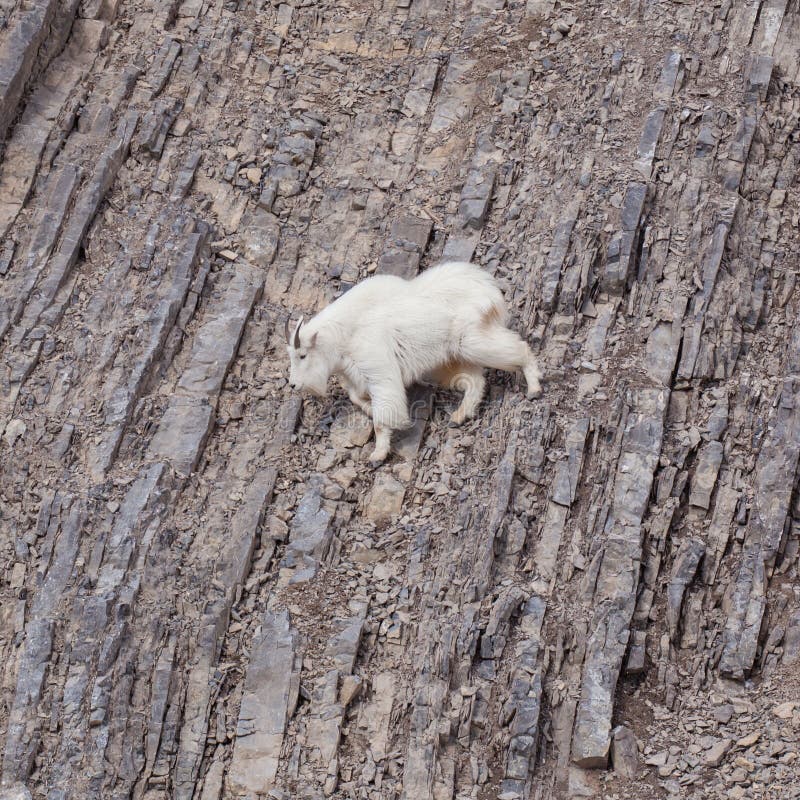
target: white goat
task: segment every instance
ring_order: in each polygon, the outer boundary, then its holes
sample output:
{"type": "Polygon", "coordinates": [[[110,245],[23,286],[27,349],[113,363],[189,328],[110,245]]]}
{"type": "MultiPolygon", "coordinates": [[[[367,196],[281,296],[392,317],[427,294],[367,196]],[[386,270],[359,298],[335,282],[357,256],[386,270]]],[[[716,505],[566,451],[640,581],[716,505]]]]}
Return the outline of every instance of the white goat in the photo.
{"type": "Polygon", "coordinates": [[[410,281],[394,276],[373,276],[359,283],[303,325],[302,316],[291,335],[288,318],[285,329],[290,361],[290,383],[293,388],[305,389],[318,396],[325,396],[329,376],[337,375],[352,402],[373,418],[376,445],[369,459],[377,463],[388,456],[392,430],[410,427],[406,388],[418,380],[429,379],[445,387],[464,390],[463,400],[450,419],[458,425],[475,414],[485,389],[484,368],[524,371],[529,397],[540,396],[540,372],[529,346],[519,335],[505,327],[506,311],[502,293],[492,277],[476,266],[465,263],[445,263],[429,269],[410,281]]]}

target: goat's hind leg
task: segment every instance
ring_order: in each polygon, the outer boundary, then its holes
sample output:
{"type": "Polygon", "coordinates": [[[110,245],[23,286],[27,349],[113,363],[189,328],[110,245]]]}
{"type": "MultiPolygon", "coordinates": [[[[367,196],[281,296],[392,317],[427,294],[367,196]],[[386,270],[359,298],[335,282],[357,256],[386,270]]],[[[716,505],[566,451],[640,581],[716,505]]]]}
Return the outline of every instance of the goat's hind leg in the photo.
{"type": "Polygon", "coordinates": [[[437,383],[446,388],[463,392],[461,403],[451,416],[451,422],[458,425],[475,416],[485,390],[486,381],[482,367],[460,362],[453,364],[447,365],[436,370],[433,376],[437,383]]]}
{"type": "Polygon", "coordinates": [[[522,370],[527,384],[527,397],[532,398],[541,396],[541,374],[536,359],[527,343],[515,332],[499,325],[493,325],[487,328],[476,330],[463,337],[461,349],[465,359],[484,367],[508,371],[522,370]]]}

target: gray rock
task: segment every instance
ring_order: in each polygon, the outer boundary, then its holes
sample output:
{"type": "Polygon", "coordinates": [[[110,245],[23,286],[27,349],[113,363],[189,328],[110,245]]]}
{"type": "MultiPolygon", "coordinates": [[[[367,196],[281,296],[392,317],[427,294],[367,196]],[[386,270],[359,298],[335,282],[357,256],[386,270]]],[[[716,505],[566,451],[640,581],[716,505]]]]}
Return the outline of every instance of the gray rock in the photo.
{"type": "Polygon", "coordinates": [[[32,800],[32,795],[29,789],[22,783],[15,783],[10,786],[0,789],[0,800],[32,800]]]}
{"type": "Polygon", "coordinates": [[[464,185],[462,189],[458,212],[461,226],[478,230],[483,228],[494,187],[495,174],[493,170],[481,169],[473,169],[468,174],[464,185]]]}
{"type": "Polygon", "coordinates": [[[274,786],[286,725],[294,710],[299,693],[299,672],[296,667],[297,634],[290,624],[288,612],[268,612],[263,617],[260,632],[253,641],[240,709],[232,758],[227,773],[226,788],[234,796],[251,796],[257,793],[264,793],[274,786]]]}
{"type": "Polygon", "coordinates": [[[289,544],[287,550],[287,557],[306,555],[317,561],[324,558],[330,545],[332,531],[330,527],[331,517],[330,512],[322,506],[322,491],[323,481],[321,476],[313,476],[309,483],[309,488],[301,499],[291,523],[289,544]]]}
{"type": "Polygon", "coordinates": [[[631,267],[634,249],[638,236],[639,223],[642,215],[647,194],[647,183],[631,182],[627,187],[623,201],[621,216],[621,231],[609,245],[607,258],[602,279],[602,287],[611,294],[617,295],[622,294],[628,279],[631,267]]]}
{"type": "Polygon", "coordinates": [[[651,176],[653,160],[661,133],[666,112],[666,108],[658,107],[648,114],[637,149],[637,158],[634,164],[637,169],[645,179],[649,180],[651,176]]]}
{"type": "Polygon", "coordinates": [[[415,217],[408,215],[403,215],[396,218],[393,223],[387,241],[387,245],[381,257],[377,273],[395,275],[409,279],[413,277],[417,272],[420,259],[429,239],[432,228],[432,222],[428,219],[415,217]]]}
{"type": "Polygon", "coordinates": [[[637,740],[632,730],[628,726],[621,725],[614,728],[612,732],[612,740],[611,757],[614,769],[618,773],[625,778],[634,778],[638,772],[639,756],[637,740]]]}
{"type": "Polygon", "coordinates": [[[630,394],[631,406],[623,433],[610,513],[614,530],[605,542],[594,592],[595,609],[590,626],[591,633],[586,648],[580,699],[577,709],[572,740],[572,760],[583,769],[606,766],[611,743],[611,722],[614,693],[630,633],[630,624],[635,605],[635,593],[641,556],[641,521],[646,510],[660,451],[669,394],[664,390],[642,389],[630,394]]]}
{"type": "Polygon", "coordinates": [[[244,249],[245,257],[251,262],[259,267],[266,268],[272,263],[277,250],[279,238],[279,228],[278,219],[267,210],[256,208],[243,217],[240,229],[240,234],[244,249]]]}
{"type": "Polygon", "coordinates": [[[708,441],[700,449],[691,488],[690,504],[707,510],[710,506],[712,494],[716,483],[717,477],[723,457],[724,449],[722,443],[718,441],[708,441]]]}
{"type": "Polygon", "coordinates": [[[703,755],[703,761],[707,766],[716,767],[720,765],[733,744],[731,739],[725,738],[714,743],[703,755]]]}
{"type": "Polygon", "coordinates": [[[166,411],[149,447],[154,456],[166,459],[176,471],[183,475],[188,475],[195,469],[206,442],[213,428],[215,415],[214,409],[205,398],[182,397],[174,399],[166,411]]]}
{"type": "Polygon", "coordinates": [[[674,562],[669,584],[667,590],[667,621],[669,626],[671,639],[676,640],[685,591],[697,572],[700,561],[705,553],[705,545],[702,540],[690,538],[683,541],[680,546],[674,562]]]}
{"type": "Polygon", "coordinates": [[[558,223],[554,231],[553,240],[542,274],[542,302],[545,308],[552,311],[555,306],[558,293],[558,288],[573,229],[575,224],[578,210],[574,205],[568,209],[568,215],[558,223]]]}

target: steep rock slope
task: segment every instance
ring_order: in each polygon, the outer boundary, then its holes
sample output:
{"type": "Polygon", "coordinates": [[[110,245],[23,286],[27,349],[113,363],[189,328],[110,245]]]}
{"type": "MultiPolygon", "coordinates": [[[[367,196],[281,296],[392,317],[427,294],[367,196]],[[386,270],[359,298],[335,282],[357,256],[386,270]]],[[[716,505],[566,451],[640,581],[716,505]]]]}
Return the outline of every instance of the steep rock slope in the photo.
{"type": "Polygon", "coordinates": [[[0,172],[0,665],[1,795],[59,798],[527,798],[798,797],[800,601],[797,579],[800,429],[800,292],[797,288],[800,10],[795,0],[725,0],[719,3],[412,0],[329,3],[68,1],[3,5],[0,35],[0,131],[6,135],[0,172]],[[378,470],[366,465],[370,425],[342,396],[304,401],[286,387],[283,321],[290,311],[312,312],[370,272],[411,275],[442,258],[473,259],[500,279],[517,327],[539,352],[548,380],[542,401],[525,401],[518,380],[494,374],[480,418],[459,430],[447,426],[453,396],[415,389],[416,425],[396,442],[396,455],[378,470]]]}

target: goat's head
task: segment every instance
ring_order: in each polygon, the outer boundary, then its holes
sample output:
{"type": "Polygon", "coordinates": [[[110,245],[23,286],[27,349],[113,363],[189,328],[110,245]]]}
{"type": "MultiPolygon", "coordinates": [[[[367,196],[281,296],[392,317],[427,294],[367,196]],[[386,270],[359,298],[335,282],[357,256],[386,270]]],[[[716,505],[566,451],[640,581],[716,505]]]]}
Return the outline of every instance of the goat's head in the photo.
{"type": "Polygon", "coordinates": [[[317,396],[324,396],[327,390],[327,385],[330,369],[326,355],[318,344],[318,332],[308,334],[303,328],[303,316],[295,326],[292,334],[290,330],[290,320],[288,316],[285,325],[285,332],[290,363],[289,382],[292,388],[306,390],[317,396]]]}

